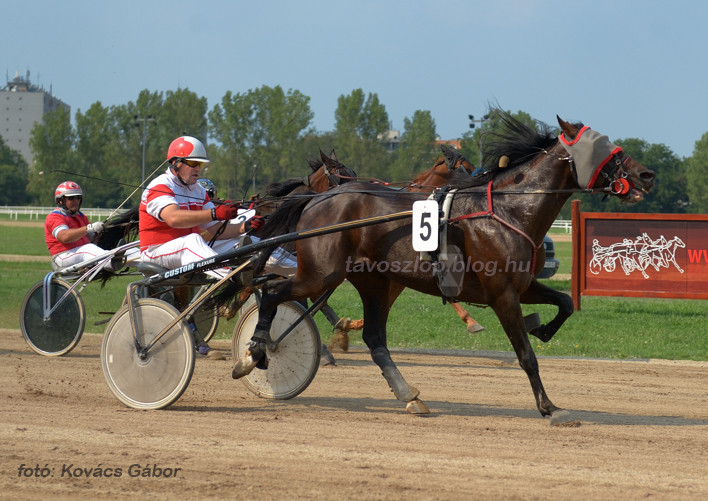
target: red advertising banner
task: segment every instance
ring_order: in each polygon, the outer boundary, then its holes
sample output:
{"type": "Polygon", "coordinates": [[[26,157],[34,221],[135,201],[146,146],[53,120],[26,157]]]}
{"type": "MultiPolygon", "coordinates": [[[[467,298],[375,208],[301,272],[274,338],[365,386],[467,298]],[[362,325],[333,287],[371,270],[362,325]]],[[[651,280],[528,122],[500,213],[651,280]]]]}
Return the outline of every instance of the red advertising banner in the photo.
{"type": "Polygon", "coordinates": [[[580,295],[680,298],[689,299],[708,299],[708,215],[663,214],[587,213],[579,212],[579,203],[573,202],[573,249],[572,294],[576,309],[580,309],[580,295]]]}

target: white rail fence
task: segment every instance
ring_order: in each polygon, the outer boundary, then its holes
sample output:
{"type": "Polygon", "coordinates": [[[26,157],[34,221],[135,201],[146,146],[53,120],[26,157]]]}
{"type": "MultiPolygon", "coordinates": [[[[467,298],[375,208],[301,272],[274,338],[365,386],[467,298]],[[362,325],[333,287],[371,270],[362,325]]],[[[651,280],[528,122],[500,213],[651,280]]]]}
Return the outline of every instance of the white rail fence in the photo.
{"type": "Polygon", "coordinates": [[[567,233],[571,233],[572,227],[572,222],[571,220],[567,220],[557,219],[559,220],[555,220],[551,227],[554,228],[558,229],[562,229],[567,233]]]}
{"type": "MultiPolygon", "coordinates": [[[[35,221],[43,222],[48,214],[55,208],[53,207],[10,206],[2,206],[0,209],[0,216],[8,216],[10,220],[35,221]]],[[[111,214],[114,209],[90,208],[82,208],[81,210],[88,218],[92,220],[105,218],[111,214]]]]}
{"type": "MultiPolygon", "coordinates": [[[[53,210],[53,207],[48,207],[4,206],[0,208],[0,216],[9,216],[10,220],[34,221],[43,222],[47,214],[53,210]]],[[[91,220],[104,219],[112,213],[114,209],[104,208],[81,208],[82,212],[91,220]]],[[[571,220],[566,220],[558,219],[552,224],[552,228],[563,229],[566,233],[570,233],[572,228],[571,220]]]]}

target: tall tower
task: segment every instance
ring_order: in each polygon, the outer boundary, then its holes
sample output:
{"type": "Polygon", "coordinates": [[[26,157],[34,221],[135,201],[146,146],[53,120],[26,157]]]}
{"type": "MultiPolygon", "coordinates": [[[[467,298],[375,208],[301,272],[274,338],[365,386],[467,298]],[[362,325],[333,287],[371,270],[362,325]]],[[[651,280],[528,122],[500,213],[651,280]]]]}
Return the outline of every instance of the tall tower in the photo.
{"type": "Polygon", "coordinates": [[[32,165],[32,155],[29,142],[31,130],[36,122],[42,123],[44,114],[63,106],[70,114],[70,107],[52,95],[51,90],[47,93],[43,88],[30,83],[30,74],[28,70],[25,78],[21,77],[17,72],[13,80],[7,80],[7,85],[0,90],[0,134],[3,138],[7,146],[21,153],[31,169],[32,165]]]}

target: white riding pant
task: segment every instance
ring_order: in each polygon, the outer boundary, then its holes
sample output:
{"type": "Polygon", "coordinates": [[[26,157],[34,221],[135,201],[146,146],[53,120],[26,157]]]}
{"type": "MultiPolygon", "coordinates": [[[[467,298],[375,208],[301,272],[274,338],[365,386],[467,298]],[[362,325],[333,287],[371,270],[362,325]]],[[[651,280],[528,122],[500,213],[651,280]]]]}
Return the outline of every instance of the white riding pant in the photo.
{"type": "MultiPolygon", "coordinates": [[[[227,239],[215,241],[212,248],[197,232],[177,238],[160,245],[151,246],[142,252],[141,257],[142,261],[156,264],[169,269],[174,269],[187,264],[200,261],[228,251],[238,246],[239,239],[227,239]]],[[[265,272],[288,276],[294,275],[297,265],[295,258],[289,253],[278,247],[269,258],[265,267],[265,272]]],[[[229,272],[229,268],[221,268],[205,272],[215,278],[219,279],[229,272]]],[[[253,242],[258,241],[257,237],[250,237],[253,242]]]]}
{"type": "MultiPolygon", "coordinates": [[[[63,252],[52,257],[51,266],[54,271],[78,264],[104,254],[108,257],[108,252],[95,244],[91,243],[63,252]]],[[[139,249],[135,248],[131,248],[125,251],[125,264],[128,265],[138,261],[140,257],[139,249]]],[[[103,268],[112,271],[114,270],[110,259],[104,264],[103,268]]]]}

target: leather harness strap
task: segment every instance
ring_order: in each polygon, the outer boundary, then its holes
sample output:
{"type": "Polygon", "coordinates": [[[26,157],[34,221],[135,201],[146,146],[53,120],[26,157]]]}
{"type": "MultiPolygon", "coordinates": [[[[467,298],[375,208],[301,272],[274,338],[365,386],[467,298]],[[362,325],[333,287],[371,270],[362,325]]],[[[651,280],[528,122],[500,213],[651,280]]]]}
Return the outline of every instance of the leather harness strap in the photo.
{"type": "Polygon", "coordinates": [[[492,190],[493,180],[487,184],[487,210],[463,215],[448,220],[448,224],[454,224],[466,219],[470,219],[482,217],[489,217],[499,222],[520,235],[528,241],[531,245],[533,250],[531,267],[530,270],[533,279],[537,258],[538,249],[544,244],[537,245],[529,235],[516,226],[501,218],[494,213],[492,199],[492,190]]]}

